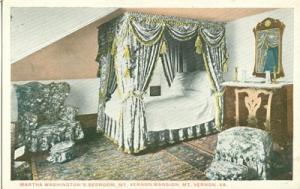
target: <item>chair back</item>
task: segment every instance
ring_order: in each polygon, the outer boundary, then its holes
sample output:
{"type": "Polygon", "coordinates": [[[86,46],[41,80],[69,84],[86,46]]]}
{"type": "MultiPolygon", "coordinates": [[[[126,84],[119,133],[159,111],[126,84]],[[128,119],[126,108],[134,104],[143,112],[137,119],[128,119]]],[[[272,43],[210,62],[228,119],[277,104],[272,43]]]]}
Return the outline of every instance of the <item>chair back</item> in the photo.
{"type": "Polygon", "coordinates": [[[70,91],[70,87],[68,83],[64,82],[54,83],[54,82],[47,84],[43,84],[39,82],[30,82],[23,85],[16,85],[16,90],[18,105],[18,120],[21,120],[25,113],[32,113],[36,115],[38,119],[38,123],[44,123],[44,124],[57,122],[60,110],[64,106],[64,102],[70,91]]]}
{"type": "Polygon", "coordinates": [[[270,131],[271,109],[273,92],[271,91],[266,90],[262,89],[244,88],[240,89],[236,88],[235,91],[235,104],[236,114],[235,118],[236,122],[236,125],[240,125],[242,111],[240,110],[244,110],[246,109],[248,114],[246,122],[247,122],[247,126],[256,127],[261,127],[263,128],[260,128],[265,130],[270,131]],[[260,124],[260,121],[263,116],[263,124],[260,124]]]}

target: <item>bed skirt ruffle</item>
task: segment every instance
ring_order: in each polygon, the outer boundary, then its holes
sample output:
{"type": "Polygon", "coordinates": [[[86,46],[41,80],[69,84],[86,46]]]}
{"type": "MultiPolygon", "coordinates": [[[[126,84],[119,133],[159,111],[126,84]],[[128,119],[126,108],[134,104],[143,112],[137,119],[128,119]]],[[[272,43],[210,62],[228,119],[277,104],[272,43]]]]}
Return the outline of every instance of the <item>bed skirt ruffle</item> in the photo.
{"type": "Polygon", "coordinates": [[[178,142],[196,138],[201,137],[203,137],[217,132],[214,119],[211,121],[193,126],[184,128],[176,129],[168,130],[170,129],[158,131],[148,131],[147,134],[147,145],[152,148],[154,147],[163,146],[169,144],[173,144],[178,142]]]}
{"type": "MultiPolygon", "coordinates": [[[[158,131],[147,131],[146,136],[146,142],[147,146],[146,149],[151,149],[170,144],[178,143],[179,142],[188,140],[213,134],[218,132],[215,126],[215,122],[213,118],[211,121],[189,127],[177,129],[170,129],[158,131]]],[[[119,149],[123,150],[125,152],[131,152],[127,149],[123,149],[123,145],[124,143],[122,135],[122,131],[120,131],[121,127],[119,123],[108,116],[104,112],[99,118],[98,116],[97,131],[99,133],[103,133],[104,135],[115,143],[119,145],[119,149]]],[[[141,151],[140,150],[132,153],[137,153],[141,151]]]]}

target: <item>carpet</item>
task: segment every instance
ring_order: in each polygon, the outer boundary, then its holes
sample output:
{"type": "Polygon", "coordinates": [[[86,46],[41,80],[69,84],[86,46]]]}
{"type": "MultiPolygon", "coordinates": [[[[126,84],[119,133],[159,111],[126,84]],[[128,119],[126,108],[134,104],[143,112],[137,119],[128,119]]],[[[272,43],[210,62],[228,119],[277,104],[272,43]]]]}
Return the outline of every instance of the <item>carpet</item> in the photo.
{"type": "Polygon", "coordinates": [[[212,135],[204,137],[199,139],[187,141],[188,142],[184,142],[185,144],[190,146],[190,147],[198,149],[200,151],[202,151],[210,155],[213,155],[216,147],[217,141],[217,134],[213,135],[212,135]]]}
{"type": "Polygon", "coordinates": [[[45,156],[47,155],[36,157],[33,161],[36,170],[36,179],[41,180],[205,180],[207,179],[203,172],[212,159],[212,157],[203,152],[182,143],[167,147],[154,153],[148,153],[140,155],[136,155],[126,154],[117,150],[117,146],[103,136],[90,141],[86,141],[83,143],[77,145],[78,156],[74,159],[68,162],[61,164],[54,164],[47,162],[45,156]]]}

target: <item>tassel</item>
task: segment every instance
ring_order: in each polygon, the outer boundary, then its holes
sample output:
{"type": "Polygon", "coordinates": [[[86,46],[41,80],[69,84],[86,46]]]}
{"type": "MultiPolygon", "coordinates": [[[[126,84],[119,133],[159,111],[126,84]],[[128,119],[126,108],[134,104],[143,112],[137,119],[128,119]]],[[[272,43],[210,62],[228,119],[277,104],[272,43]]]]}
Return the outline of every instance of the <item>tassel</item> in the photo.
{"type": "Polygon", "coordinates": [[[116,41],[114,38],[111,49],[111,54],[112,56],[115,55],[116,51],[116,41]]]}
{"type": "Polygon", "coordinates": [[[195,40],[196,53],[198,54],[202,54],[202,43],[199,35],[198,34],[196,41],[195,40]]]}
{"type": "Polygon", "coordinates": [[[100,98],[104,98],[105,96],[104,92],[100,90],[99,92],[99,96],[100,98]]]}
{"type": "Polygon", "coordinates": [[[162,45],[160,50],[160,54],[164,54],[167,53],[167,45],[165,40],[163,40],[162,45]]]}
{"type": "Polygon", "coordinates": [[[130,60],[130,50],[128,45],[126,45],[126,47],[124,49],[124,54],[123,55],[125,59],[129,62],[130,60]]]}
{"type": "Polygon", "coordinates": [[[125,77],[129,78],[130,76],[130,69],[129,71],[128,66],[126,66],[125,71],[124,73],[125,77]]]}

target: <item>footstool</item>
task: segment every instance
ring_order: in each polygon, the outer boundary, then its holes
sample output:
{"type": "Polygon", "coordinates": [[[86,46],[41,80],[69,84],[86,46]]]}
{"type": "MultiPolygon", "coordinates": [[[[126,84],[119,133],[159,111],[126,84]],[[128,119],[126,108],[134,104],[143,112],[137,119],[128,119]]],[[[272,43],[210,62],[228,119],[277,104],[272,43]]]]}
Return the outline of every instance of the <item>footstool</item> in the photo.
{"type": "Polygon", "coordinates": [[[264,180],[269,178],[270,172],[270,166],[272,143],[271,137],[269,133],[265,131],[260,129],[247,127],[237,126],[238,127],[233,127],[222,132],[218,135],[218,139],[214,157],[212,163],[211,167],[208,168],[207,173],[209,173],[208,177],[215,178],[216,177],[228,180],[245,179],[249,179],[264,180]],[[256,178],[252,178],[251,179],[252,175],[256,175],[256,178]],[[233,174],[229,173],[232,171],[236,173],[233,174]],[[245,165],[248,169],[243,168],[245,165]],[[211,176],[213,175],[219,175],[217,176],[211,176]],[[251,173],[254,171],[255,174],[251,173]]]}
{"type": "Polygon", "coordinates": [[[55,163],[61,163],[74,159],[75,155],[74,144],[76,144],[72,141],[66,141],[55,144],[50,150],[50,156],[46,159],[49,161],[55,163]]]}

